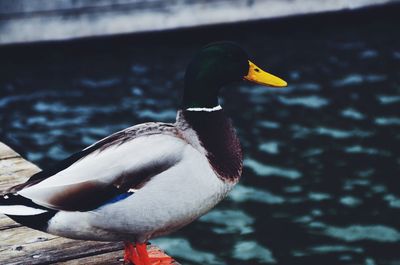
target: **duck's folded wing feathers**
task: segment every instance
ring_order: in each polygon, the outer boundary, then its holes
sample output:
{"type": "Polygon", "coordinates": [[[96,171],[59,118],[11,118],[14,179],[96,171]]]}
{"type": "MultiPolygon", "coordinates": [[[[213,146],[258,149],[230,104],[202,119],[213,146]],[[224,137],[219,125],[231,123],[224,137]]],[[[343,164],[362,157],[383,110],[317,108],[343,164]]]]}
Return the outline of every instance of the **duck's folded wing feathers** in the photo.
{"type": "Polygon", "coordinates": [[[31,180],[39,183],[29,185],[16,192],[22,196],[28,198],[40,205],[59,210],[78,211],[90,210],[99,207],[105,202],[131,189],[138,189],[153,177],[173,166],[181,160],[183,151],[188,143],[171,133],[144,134],[128,139],[120,139],[107,143],[107,148],[98,148],[85,156],[79,159],[66,168],[43,180],[31,180]]]}

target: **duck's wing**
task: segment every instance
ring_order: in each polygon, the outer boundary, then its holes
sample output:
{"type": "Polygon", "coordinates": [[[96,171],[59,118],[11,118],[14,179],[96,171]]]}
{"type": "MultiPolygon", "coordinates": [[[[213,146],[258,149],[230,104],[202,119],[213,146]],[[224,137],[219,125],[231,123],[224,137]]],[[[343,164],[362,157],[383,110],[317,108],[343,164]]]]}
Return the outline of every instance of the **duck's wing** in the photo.
{"type": "Polygon", "coordinates": [[[180,136],[179,130],[171,124],[147,123],[132,127],[110,136],[98,142],[61,162],[54,168],[47,171],[43,171],[31,177],[27,183],[15,187],[12,191],[17,194],[29,199],[39,205],[58,210],[83,211],[94,209],[119,196],[133,192],[141,187],[153,177],[173,166],[181,160],[183,151],[187,144],[180,136]]]}

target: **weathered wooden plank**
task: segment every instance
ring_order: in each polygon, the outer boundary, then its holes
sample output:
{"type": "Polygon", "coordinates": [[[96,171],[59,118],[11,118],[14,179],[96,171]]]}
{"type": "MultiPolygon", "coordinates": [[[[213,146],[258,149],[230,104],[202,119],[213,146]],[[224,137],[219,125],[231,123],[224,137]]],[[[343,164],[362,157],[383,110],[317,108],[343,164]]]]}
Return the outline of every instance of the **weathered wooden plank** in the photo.
{"type": "Polygon", "coordinates": [[[67,261],[85,257],[89,257],[94,255],[112,252],[123,249],[122,243],[110,242],[79,241],[62,238],[35,231],[24,227],[13,229],[9,229],[1,232],[1,239],[3,242],[0,248],[0,264],[52,264],[56,262],[67,261]]]}
{"type": "Polygon", "coordinates": [[[20,157],[20,155],[18,154],[13,150],[9,147],[3,143],[0,142],[0,159],[15,158],[20,157]]]}
{"type": "MultiPolygon", "coordinates": [[[[120,264],[123,260],[123,251],[114,251],[116,252],[112,252],[83,258],[71,260],[67,262],[63,262],[55,263],[58,265],[79,265],[83,264],[88,265],[115,265],[120,264]]],[[[157,255],[159,257],[168,257],[164,252],[160,252],[158,248],[154,246],[150,246],[148,252],[149,250],[150,255],[153,256],[157,255]],[[157,254],[152,255],[155,251],[156,253],[157,254]]],[[[168,264],[171,265],[179,265],[178,263],[174,263],[172,264],[168,264]]],[[[164,265],[162,264],[157,264],[160,265],[164,265]]]]}
{"type": "Polygon", "coordinates": [[[21,225],[15,222],[11,219],[5,216],[0,214],[0,231],[7,229],[12,228],[20,227],[21,225]]]}
{"type": "MultiPolygon", "coordinates": [[[[0,215],[0,264],[14,265],[31,264],[61,264],[65,265],[82,264],[109,264],[114,265],[123,263],[123,244],[120,242],[102,242],[73,240],[59,237],[24,227],[16,223],[4,215],[0,215]]],[[[4,144],[0,142],[0,191],[22,182],[32,175],[40,170],[37,166],[23,159],[20,155],[4,144]]],[[[152,255],[161,256],[165,254],[155,246],[151,246],[149,250],[152,255]]],[[[176,262],[175,265],[180,265],[176,262]]]]}
{"type": "Polygon", "coordinates": [[[37,166],[25,160],[16,152],[6,145],[0,142],[0,192],[10,187],[19,183],[25,182],[27,178],[41,170],[37,166]]]}
{"type": "MultiPolygon", "coordinates": [[[[22,183],[27,180],[27,178],[40,170],[37,166],[30,162],[25,160],[17,153],[5,144],[0,142],[0,193],[10,187],[19,183],[22,183]]],[[[5,216],[0,214],[0,231],[5,229],[12,228],[20,227],[21,225],[15,222],[9,218],[5,216]]]]}
{"type": "Polygon", "coordinates": [[[53,264],[57,265],[83,265],[81,264],[88,265],[121,265],[121,264],[123,260],[123,251],[113,251],[115,252],[110,252],[103,254],[96,255],[88,257],[81,258],[67,261],[65,262],[59,262],[53,264]]]}

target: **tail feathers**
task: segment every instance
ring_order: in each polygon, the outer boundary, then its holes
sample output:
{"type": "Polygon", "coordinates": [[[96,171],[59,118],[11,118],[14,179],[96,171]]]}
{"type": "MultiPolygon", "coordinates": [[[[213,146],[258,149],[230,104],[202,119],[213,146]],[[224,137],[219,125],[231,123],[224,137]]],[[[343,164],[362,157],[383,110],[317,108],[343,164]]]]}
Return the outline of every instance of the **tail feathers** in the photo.
{"type": "Polygon", "coordinates": [[[31,200],[16,194],[9,193],[4,195],[0,196],[0,212],[6,215],[15,221],[21,224],[37,230],[46,231],[48,226],[48,222],[58,211],[50,209],[39,205],[35,203],[31,200]]]}
{"type": "Polygon", "coordinates": [[[29,207],[21,205],[15,205],[13,206],[0,206],[0,213],[2,213],[6,215],[25,216],[28,216],[35,215],[47,212],[46,210],[42,210],[29,207]]]}
{"type": "Polygon", "coordinates": [[[0,213],[8,215],[25,216],[36,215],[44,213],[50,210],[35,203],[31,200],[21,196],[17,194],[8,193],[0,197],[0,213]]]}

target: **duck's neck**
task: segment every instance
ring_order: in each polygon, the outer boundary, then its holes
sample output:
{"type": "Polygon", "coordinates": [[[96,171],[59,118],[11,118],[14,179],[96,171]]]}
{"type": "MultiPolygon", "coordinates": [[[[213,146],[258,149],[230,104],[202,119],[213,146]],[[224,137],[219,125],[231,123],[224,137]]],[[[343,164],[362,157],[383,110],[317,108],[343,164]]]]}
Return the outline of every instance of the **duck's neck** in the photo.
{"type": "Polygon", "coordinates": [[[185,86],[183,92],[181,107],[182,109],[195,108],[212,108],[219,105],[218,99],[218,95],[222,85],[217,84],[213,82],[200,79],[195,82],[191,81],[185,81],[185,86]]]}
{"type": "Polygon", "coordinates": [[[184,110],[181,110],[178,116],[178,122],[183,122],[196,132],[198,138],[201,144],[207,152],[207,157],[215,172],[225,181],[235,181],[240,177],[242,170],[242,153],[239,140],[236,135],[233,127],[229,118],[226,117],[220,105],[209,108],[188,108],[184,110]]]}

